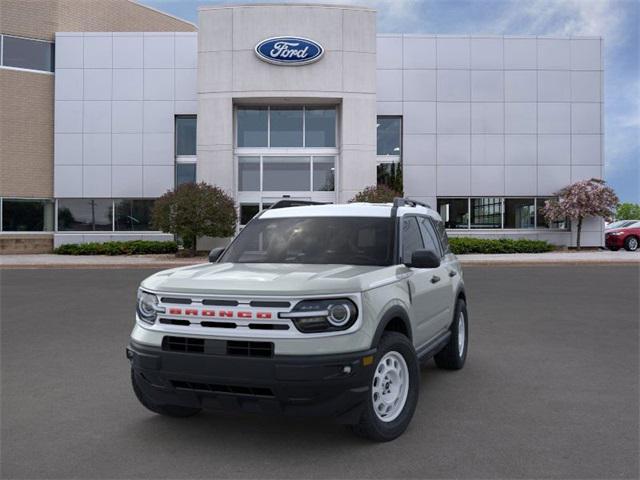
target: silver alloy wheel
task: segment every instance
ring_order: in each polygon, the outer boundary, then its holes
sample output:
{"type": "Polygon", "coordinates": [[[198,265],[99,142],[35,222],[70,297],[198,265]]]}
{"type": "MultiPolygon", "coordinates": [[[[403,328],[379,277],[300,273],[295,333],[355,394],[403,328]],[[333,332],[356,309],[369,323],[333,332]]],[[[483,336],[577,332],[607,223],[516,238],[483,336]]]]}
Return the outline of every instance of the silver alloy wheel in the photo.
{"type": "Polygon", "coordinates": [[[458,322],[458,353],[460,357],[463,357],[465,345],[465,338],[466,334],[465,325],[465,320],[464,313],[461,311],[459,315],[458,322]]]}
{"type": "Polygon", "coordinates": [[[635,251],[638,247],[638,241],[635,237],[631,237],[628,242],[628,246],[631,251],[635,251]]]}
{"type": "Polygon", "coordinates": [[[390,422],[396,419],[403,410],[408,396],[409,384],[409,371],[406,362],[401,354],[395,351],[390,351],[382,357],[378,364],[374,373],[372,384],[372,396],[373,408],[377,417],[384,422],[390,422]]]}

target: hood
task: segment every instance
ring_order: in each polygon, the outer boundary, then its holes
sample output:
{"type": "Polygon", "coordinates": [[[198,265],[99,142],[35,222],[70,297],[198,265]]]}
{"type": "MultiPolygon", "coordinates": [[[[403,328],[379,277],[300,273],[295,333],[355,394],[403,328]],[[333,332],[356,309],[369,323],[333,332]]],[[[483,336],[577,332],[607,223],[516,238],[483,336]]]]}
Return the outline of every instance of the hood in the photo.
{"type": "Polygon", "coordinates": [[[143,280],[141,287],[161,292],[201,294],[260,295],[290,295],[301,296],[305,295],[360,292],[369,289],[374,283],[394,276],[399,267],[364,266],[309,264],[209,263],[162,271],[143,280]]]}

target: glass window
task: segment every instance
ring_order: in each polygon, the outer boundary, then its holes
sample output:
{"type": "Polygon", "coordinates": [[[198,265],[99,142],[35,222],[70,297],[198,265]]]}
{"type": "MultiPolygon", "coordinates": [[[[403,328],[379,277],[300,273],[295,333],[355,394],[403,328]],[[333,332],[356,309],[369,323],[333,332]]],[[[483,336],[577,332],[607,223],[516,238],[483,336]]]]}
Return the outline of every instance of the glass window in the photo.
{"type": "Polygon", "coordinates": [[[504,207],[505,211],[504,218],[504,228],[522,229],[523,228],[534,228],[535,215],[534,198],[508,198],[504,200],[504,207]]]}
{"type": "Polygon", "coordinates": [[[2,40],[3,46],[3,65],[5,66],[52,72],[54,69],[54,44],[47,42],[15,37],[4,35],[2,40]]]}
{"type": "Polygon", "coordinates": [[[238,157],[238,191],[260,191],[260,157],[255,156],[247,157],[249,156],[238,157]]]}
{"type": "Polygon", "coordinates": [[[289,107],[271,107],[270,112],[270,147],[303,147],[303,111],[301,108],[289,107]]]}
{"type": "Polygon", "coordinates": [[[2,202],[2,230],[7,232],[46,231],[53,231],[53,202],[49,200],[17,199],[8,199],[4,198],[2,202]]]}
{"type": "Polygon", "coordinates": [[[377,166],[377,184],[386,186],[397,192],[403,192],[403,183],[402,164],[399,162],[380,162],[377,166]]]}
{"type": "Polygon", "coordinates": [[[434,221],[436,229],[440,239],[441,248],[443,249],[443,256],[451,252],[448,237],[445,228],[444,221],[434,221]]]}
{"type": "Polygon", "coordinates": [[[196,163],[184,163],[180,162],[176,164],[176,186],[178,186],[187,183],[196,183],[196,163]]]}
{"type": "Polygon", "coordinates": [[[313,157],[313,191],[334,191],[335,187],[335,157],[313,157]]]}
{"type": "Polygon", "coordinates": [[[468,198],[439,198],[437,201],[437,210],[444,222],[446,228],[453,229],[467,229],[468,227],[469,214],[468,209],[468,198]]]}
{"type": "Polygon", "coordinates": [[[537,199],[537,210],[536,215],[537,227],[540,228],[565,229],[569,229],[569,223],[568,219],[562,220],[560,221],[548,222],[544,216],[543,211],[544,206],[546,201],[554,199],[554,197],[542,197],[537,199]]]}
{"type": "Polygon", "coordinates": [[[263,191],[306,191],[310,190],[310,157],[265,157],[263,159],[263,191]]]}
{"type": "Polygon", "coordinates": [[[393,232],[394,224],[391,218],[365,217],[309,217],[307,218],[259,218],[248,224],[229,247],[222,258],[221,262],[252,263],[293,263],[371,265],[391,265],[393,261],[393,232]]]}
{"type": "Polygon", "coordinates": [[[196,155],[197,131],[197,119],[195,115],[186,115],[184,116],[176,116],[176,123],[175,127],[176,135],[176,156],[192,156],[196,155]]]}
{"type": "Polygon", "coordinates": [[[401,156],[401,141],[402,119],[401,117],[377,117],[377,155],[388,155],[401,156]]]}
{"type": "Polygon", "coordinates": [[[415,250],[422,249],[424,248],[422,239],[416,217],[412,216],[404,216],[402,223],[402,261],[407,263],[411,261],[412,255],[415,250]]]}
{"type": "Polygon", "coordinates": [[[118,231],[146,231],[153,230],[151,223],[151,219],[154,202],[154,200],[140,199],[124,199],[115,201],[116,216],[115,223],[115,229],[118,231]]]}
{"type": "Polygon", "coordinates": [[[336,108],[329,109],[320,107],[305,107],[305,147],[336,147],[336,108]]]}
{"type": "Polygon", "coordinates": [[[259,213],[260,209],[258,204],[241,204],[240,207],[240,225],[246,225],[253,217],[259,213]]]}
{"type": "Polygon", "coordinates": [[[266,107],[242,108],[237,109],[237,147],[268,147],[268,111],[266,107]]]}
{"type": "Polygon", "coordinates": [[[437,256],[442,256],[442,252],[438,238],[438,237],[430,220],[423,217],[419,217],[419,223],[421,232],[425,247],[425,249],[433,251],[437,256]]]}
{"type": "Polygon", "coordinates": [[[486,229],[501,228],[502,220],[502,202],[500,197],[485,197],[481,198],[471,198],[471,228],[482,229],[486,229]]]}
{"type": "Polygon", "coordinates": [[[112,201],[109,199],[58,199],[58,231],[112,231],[112,201]]]}

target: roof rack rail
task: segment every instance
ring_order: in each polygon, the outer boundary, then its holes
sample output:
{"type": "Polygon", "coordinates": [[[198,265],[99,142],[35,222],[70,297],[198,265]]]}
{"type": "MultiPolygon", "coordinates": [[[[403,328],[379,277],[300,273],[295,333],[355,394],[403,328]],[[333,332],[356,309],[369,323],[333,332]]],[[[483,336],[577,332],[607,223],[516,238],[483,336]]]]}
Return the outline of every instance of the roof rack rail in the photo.
{"type": "Polygon", "coordinates": [[[311,201],[305,200],[287,199],[279,200],[269,207],[267,210],[274,209],[303,206],[318,205],[322,205],[326,204],[322,202],[311,201]]]}
{"type": "Polygon", "coordinates": [[[431,206],[429,204],[419,201],[408,198],[395,197],[393,203],[393,207],[409,206],[411,207],[422,206],[431,210],[431,206]]]}

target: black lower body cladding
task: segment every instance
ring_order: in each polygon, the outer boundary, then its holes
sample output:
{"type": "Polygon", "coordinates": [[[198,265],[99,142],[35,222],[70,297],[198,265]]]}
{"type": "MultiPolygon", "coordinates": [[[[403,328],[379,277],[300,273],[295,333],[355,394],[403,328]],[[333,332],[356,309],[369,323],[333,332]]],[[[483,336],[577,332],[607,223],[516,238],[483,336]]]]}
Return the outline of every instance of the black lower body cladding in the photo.
{"type": "Polygon", "coordinates": [[[343,423],[356,423],[360,417],[364,403],[370,391],[371,364],[365,366],[362,358],[375,355],[375,349],[362,352],[335,355],[247,357],[199,352],[177,352],[131,342],[127,349],[127,356],[130,360],[135,383],[145,396],[158,405],[172,405],[185,407],[224,410],[238,410],[257,413],[332,417],[343,423]]]}

